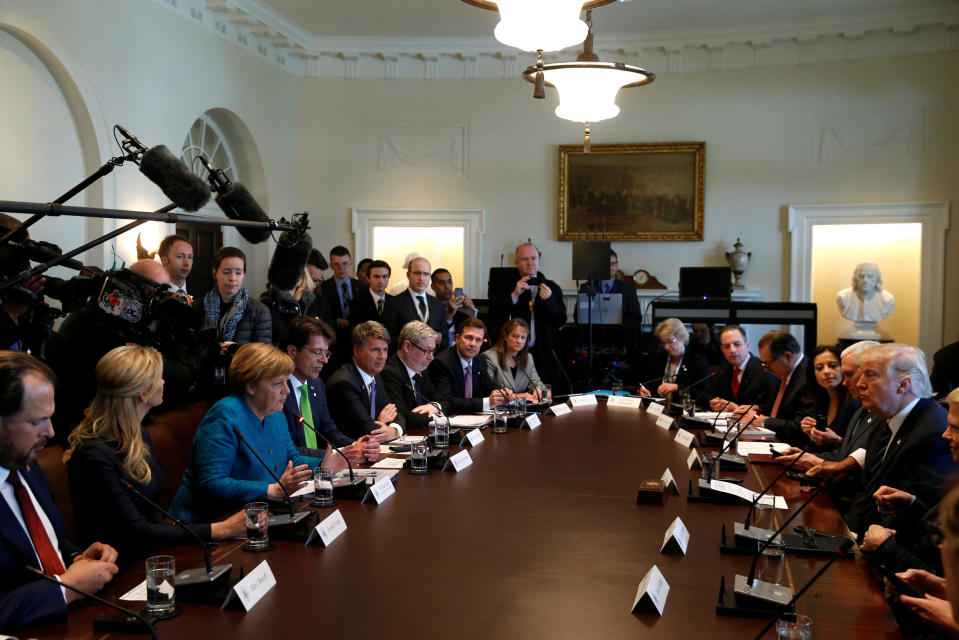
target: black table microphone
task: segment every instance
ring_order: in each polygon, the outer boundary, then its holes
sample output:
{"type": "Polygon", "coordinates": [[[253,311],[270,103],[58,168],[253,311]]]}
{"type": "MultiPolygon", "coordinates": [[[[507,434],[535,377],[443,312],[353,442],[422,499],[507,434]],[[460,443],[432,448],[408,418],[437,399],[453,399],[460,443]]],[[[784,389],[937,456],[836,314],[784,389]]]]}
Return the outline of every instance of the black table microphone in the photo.
{"type": "Polygon", "coordinates": [[[751,521],[755,508],[761,498],[766,495],[769,490],[791,469],[802,456],[808,452],[808,447],[804,447],[798,456],[785,467],[754,499],[749,509],[745,520],[744,529],[748,531],[750,527],[751,521]]]}
{"type": "Polygon", "coordinates": [[[292,497],[282,484],[280,480],[237,428],[233,426],[232,430],[238,438],[249,450],[274,480],[286,497],[286,501],[289,509],[289,522],[276,521],[270,524],[280,525],[296,523],[306,517],[311,512],[302,512],[303,516],[298,518],[295,512],[292,497]]]}

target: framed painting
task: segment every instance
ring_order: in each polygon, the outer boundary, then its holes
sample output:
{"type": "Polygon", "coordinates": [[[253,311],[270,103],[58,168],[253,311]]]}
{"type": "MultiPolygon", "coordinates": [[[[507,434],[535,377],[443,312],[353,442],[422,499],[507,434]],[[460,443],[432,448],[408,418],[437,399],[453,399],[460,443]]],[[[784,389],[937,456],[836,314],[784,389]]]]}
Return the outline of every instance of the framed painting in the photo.
{"type": "Polygon", "coordinates": [[[676,142],[593,145],[590,153],[584,153],[582,145],[563,145],[559,147],[559,178],[558,239],[573,241],[588,233],[604,233],[607,241],[702,241],[704,216],[704,176],[705,142],[676,142]]]}

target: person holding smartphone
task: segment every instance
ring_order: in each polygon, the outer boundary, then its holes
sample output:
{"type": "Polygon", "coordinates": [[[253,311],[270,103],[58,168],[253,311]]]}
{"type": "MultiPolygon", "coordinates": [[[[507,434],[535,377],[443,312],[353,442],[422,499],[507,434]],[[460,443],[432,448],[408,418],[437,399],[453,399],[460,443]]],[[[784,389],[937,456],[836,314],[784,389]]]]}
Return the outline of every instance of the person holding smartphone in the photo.
{"type": "Polygon", "coordinates": [[[452,345],[455,341],[455,330],[465,318],[478,316],[478,312],[471,298],[465,295],[462,287],[454,288],[451,273],[443,267],[435,269],[431,275],[431,287],[436,298],[446,304],[447,336],[448,344],[452,345]]]}

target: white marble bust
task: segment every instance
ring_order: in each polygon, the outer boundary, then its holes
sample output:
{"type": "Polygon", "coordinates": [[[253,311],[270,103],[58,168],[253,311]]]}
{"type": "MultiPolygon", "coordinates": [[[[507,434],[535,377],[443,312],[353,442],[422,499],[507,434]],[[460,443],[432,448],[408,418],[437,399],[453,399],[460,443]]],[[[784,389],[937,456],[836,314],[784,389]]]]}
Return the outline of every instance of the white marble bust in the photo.
{"type": "Polygon", "coordinates": [[[856,266],[852,279],[852,286],[837,292],[837,304],[843,317],[854,322],[865,322],[876,323],[888,317],[894,309],[895,303],[894,295],[882,289],[883,282],[878,266],[874,263],[861,263],[856,266]]]}

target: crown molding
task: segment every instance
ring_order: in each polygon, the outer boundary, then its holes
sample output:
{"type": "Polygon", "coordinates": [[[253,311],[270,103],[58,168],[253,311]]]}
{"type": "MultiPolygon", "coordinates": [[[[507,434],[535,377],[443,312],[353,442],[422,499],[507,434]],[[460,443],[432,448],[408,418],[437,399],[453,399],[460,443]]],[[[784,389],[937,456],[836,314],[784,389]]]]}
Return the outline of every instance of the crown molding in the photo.
{"type": "MultiPolygon", "coordinates": [[[[959,50],[959,3],[950,6],[936,5],[878,13],[857,20],[811,19],[778,24],[758,23],[723,29],[701,29],[649,34],[619,33],[597,34],[595,47],[603,59],[640,65],[658,74],[690,73],[855,60],[959,50]]],[[[322,77],[400,79],[462,79],[493,78],[516,79],[525,67],[535,61],[534,56],[500,44],[493,37],[471,38],[352,38],[316,36],[258,0],[152,0],[193,23],[293,75],[314,78],[322,77]]],[[[577,48],[543,56],[550,62],[572,57],[577,48]]]]}

